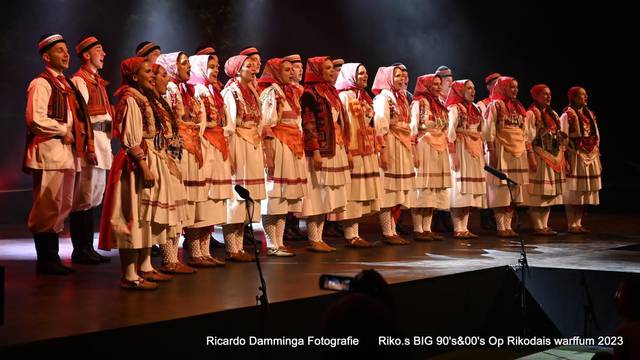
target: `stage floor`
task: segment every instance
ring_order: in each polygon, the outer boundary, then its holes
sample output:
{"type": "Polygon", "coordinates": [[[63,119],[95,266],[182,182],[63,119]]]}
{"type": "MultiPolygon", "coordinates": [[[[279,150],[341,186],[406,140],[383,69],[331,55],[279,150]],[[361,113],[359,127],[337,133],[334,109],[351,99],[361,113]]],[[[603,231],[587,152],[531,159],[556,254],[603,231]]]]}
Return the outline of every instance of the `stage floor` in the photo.
{"type": "MultiPolygon", "coordinates": [[[[95,266],[75,266],[79,273],[62,277],[35,275],[35,252],[31,239],[26,236],[0,240],[0,265],[5,266],[5,323],[0,328],[0,347],[92,332],[253,306],[259,283],[254,263],[228,263],[224,268],[202,269],[196,274],[177,277],[154,292],[124,291],[118,288],[120,273],[117,252],[112,251],[112,263],[95,266]]],[[[382,245],[369,249],[345,249],[341,240],[328,238],[328,242],[337,246],[338,252],[327,254],[310,253],[304,250],[306,242],[290,242],[291,246],[299,250],[296,257],[289,258],[261,257],[270,301],[277,302],[328,294],[318,288],[318,277],[325,273],[353,276],[362,269],[375,268],[392,284],[507,265],[516,265],[520,252],[520,243],[496,238],[489,233],[480,231],[481,238],[469,241],[449,239],[439,242],[414,242],[410,245],[395,247],[382,245]]],[[[552,238],[535,237],[527,230],[528,220],[523,220],[525,242],[530,266],[539,267],[628,272],[640,272],[640,257],[636,247],[640,244],[640,225],[635,215],[591,214],[587,221],[594,235],[569,235],[564,233],[552,238]],[[636,249],[615,249],[635,245],[636,249]]],[[[380,240],[376,216],[360,225],[362,236],[370,240],[380,240]]],[[[68,236],[61,240],[61,255],[65,261],[69,261],[71,246],[68,236]]],[[[559,213],[553,213],[551,225],[559,229],[564,224],[559,213]]],[[[8,226],[7,231],[0,230],[0,234],[18,234],[8,226]]],[[[223,256],[223,249],[217,249],[216,255],[223,256]]]]}

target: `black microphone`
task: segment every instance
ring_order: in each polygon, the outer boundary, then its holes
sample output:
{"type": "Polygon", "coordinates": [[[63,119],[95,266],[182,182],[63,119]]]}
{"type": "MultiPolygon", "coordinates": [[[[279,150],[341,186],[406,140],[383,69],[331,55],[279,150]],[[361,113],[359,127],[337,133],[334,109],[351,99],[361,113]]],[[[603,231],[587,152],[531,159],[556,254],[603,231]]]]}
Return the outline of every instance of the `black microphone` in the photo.
{"type": "Polygon", "coordinates": [[[246,201],[253,202],[253,199],[251,198],[249,190],[239,185],[235,185],[234,189],[241,198],[246,201]]]}
{"type": "Polygon", "coordinates": [[[516,182],[511,179],[504,173],[488,165],[485,165],[483,169],[501,180],[504,180],[511,184],[515,185],[519,185],[516,182]]]}

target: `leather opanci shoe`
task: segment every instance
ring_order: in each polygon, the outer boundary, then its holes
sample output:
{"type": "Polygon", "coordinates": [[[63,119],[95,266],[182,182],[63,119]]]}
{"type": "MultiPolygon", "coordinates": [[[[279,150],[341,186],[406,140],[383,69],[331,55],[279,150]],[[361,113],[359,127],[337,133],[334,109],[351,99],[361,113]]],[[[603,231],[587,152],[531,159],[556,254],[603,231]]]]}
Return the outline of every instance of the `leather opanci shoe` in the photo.
{"type": "Polygon", "coordinates": [[[197,272],[197,270],[193,268],[179,262],[173,263],[167,263],[162,265],[158,270],[166,274],[175,274],[179,275],[190,274],[197,272]]]}
{"type": "Polygon", "coordinates": [[[327,244],[323,241],[322,240],[320,241],[311,241],[309,246],[307,248],[308,251],[324,253],[333,252],[337,251],[335,250],[337,249],[327,244]]]}
{"type": "Polygon", "coordinates": [[[154,282],[162,282],[171,281],[174,277],[170,275],[163,274],[155,270],[151,270],[153,271],[139,271],[138,274],[142,278],[147,281],[154,282]]]}
{"type": "Polygon", "coordinates": [[[120,286],[122,289],[135,290],[140,290],[144,291],[153,290],[157,289],[158,285],[155,283],[150,281],[146,281],[143,277],[136,280],[127,280],[123,278],[120,282],[120,286]]]}
{"type": "Polygon", "coordinates": [[[346,241],[346,246],[352,248],[370,248],[374,246],[374,244],[358,236],[354,238],[350,239],[345,239],[346,241]]]}

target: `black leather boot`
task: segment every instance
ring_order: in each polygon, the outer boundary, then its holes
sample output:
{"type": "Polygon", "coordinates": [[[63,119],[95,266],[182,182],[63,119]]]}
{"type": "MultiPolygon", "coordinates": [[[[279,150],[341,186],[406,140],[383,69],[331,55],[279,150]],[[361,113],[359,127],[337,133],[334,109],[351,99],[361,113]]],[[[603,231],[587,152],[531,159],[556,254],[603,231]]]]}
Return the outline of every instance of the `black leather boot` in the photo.
{"type": "Polygon", "coordinates": [[[74,273],[77,271],[74,268],[66,265],[62,262],[59,256],[59,235],[58,233],[54,233],[52,234],[51,235],[51,240],[49,241],[51,252],[55,256],[55,260],[59,266],[63,267],[65,269],[70,273],[74,273]]]}
{"type": "Polygon", "coordinates": [[[481,228],[487,230],[496,230],[497,228],[494,213],[492,209],[480,209],[481,228]]]}
{"type": "Polygon", "coordinates": [[[36,271],[39,274],[54,275],[67,275],[76,270],[66,267],[60,260],[58,253],[58,234],[52,233],[38,233],[40,234],[33,234],[36,247],[37,256],[36,271]]]}
{"type": "Polygon", "coordinates": [[[74,264],[100,264],[100,259],[88,251],[87,245],[88,237],[91,236],[91,242],[93,235],[86,234],[86,225],[84,224],[86,221],[86,211],[76,211],[70,213],[70,233],[73,246],[73,250],[71,259],[74,264]]]}
{"type": "Polygon", "coordinates": [[[86,249],[89,253],[95,257],[102,263],[107,263],[111,261],[111,257],[104,256],[99,253],[95,250],[93,246],[94,236],[94,225],[93,208],[85,211],[84,220],[84,231],[86,238],[86,249]]]}

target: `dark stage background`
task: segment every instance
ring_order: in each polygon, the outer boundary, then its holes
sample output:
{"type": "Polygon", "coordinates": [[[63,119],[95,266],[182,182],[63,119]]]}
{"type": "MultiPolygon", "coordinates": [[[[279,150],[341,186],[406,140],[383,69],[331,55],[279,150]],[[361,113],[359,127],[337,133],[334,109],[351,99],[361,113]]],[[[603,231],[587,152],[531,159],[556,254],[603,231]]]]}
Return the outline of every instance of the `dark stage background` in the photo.
{"type": "MultiPolygon", "coordinates": [[[[183,50],[190,54],[200,43],[214,44],[223,61],[247,45],[257,45],[266,58],[298,52],[304,56],[329,55],[343,58],[348,62],[362,62],[367,66],[372,84],[377,67],[400,61],[409,67],[412,91],[416,76],[434,71],[438,65],[447,65],[453,69],[455,78],[470,78],[476,83],[479,99],[486,96],[482,78],[492,71],[514,76],[520,80],[520,99],[527,107],[530,103],[529,88],[536,83],[546,82],[553,91],[553,107],[560,112],[566,103],[566,91],[570,86],[579,85],[586,87],[590,96],[590,105],[599,117],[605,182],[601,210],[633,211],[629,203],[639,198],[635,185],[639,183],[640,163],[635,146],[639,127],[636,107],[638,102],[636,57],[638,4],[630,1],[613,1],[593,3],[573,1],[421,1],[417,0],[327,1],[320,2],[243,0],[229,1],[192,0],[188,1],[148,0],[134,1],[24,0],[3,4],[0,16],[0,61],[3,77],[0,89],[0,223],[25,223],[30,200],[31,177],[20,172],[24,146],[26,89],[30,80],[42,70],[42,61],[36,50],[40,34],[59,31],[73,46],[82,35],[94,34],[103,42],[107,55],[103,76],[112,82],[110,93],[119,85],[118,67],[121,60],[133,55],[135,46],[143,40],[154,40],[167,52],[183,50]]],[[[77,57],[72,54],[72,63],[67,75],[71,75],[79,65],[77,57]]]]}

